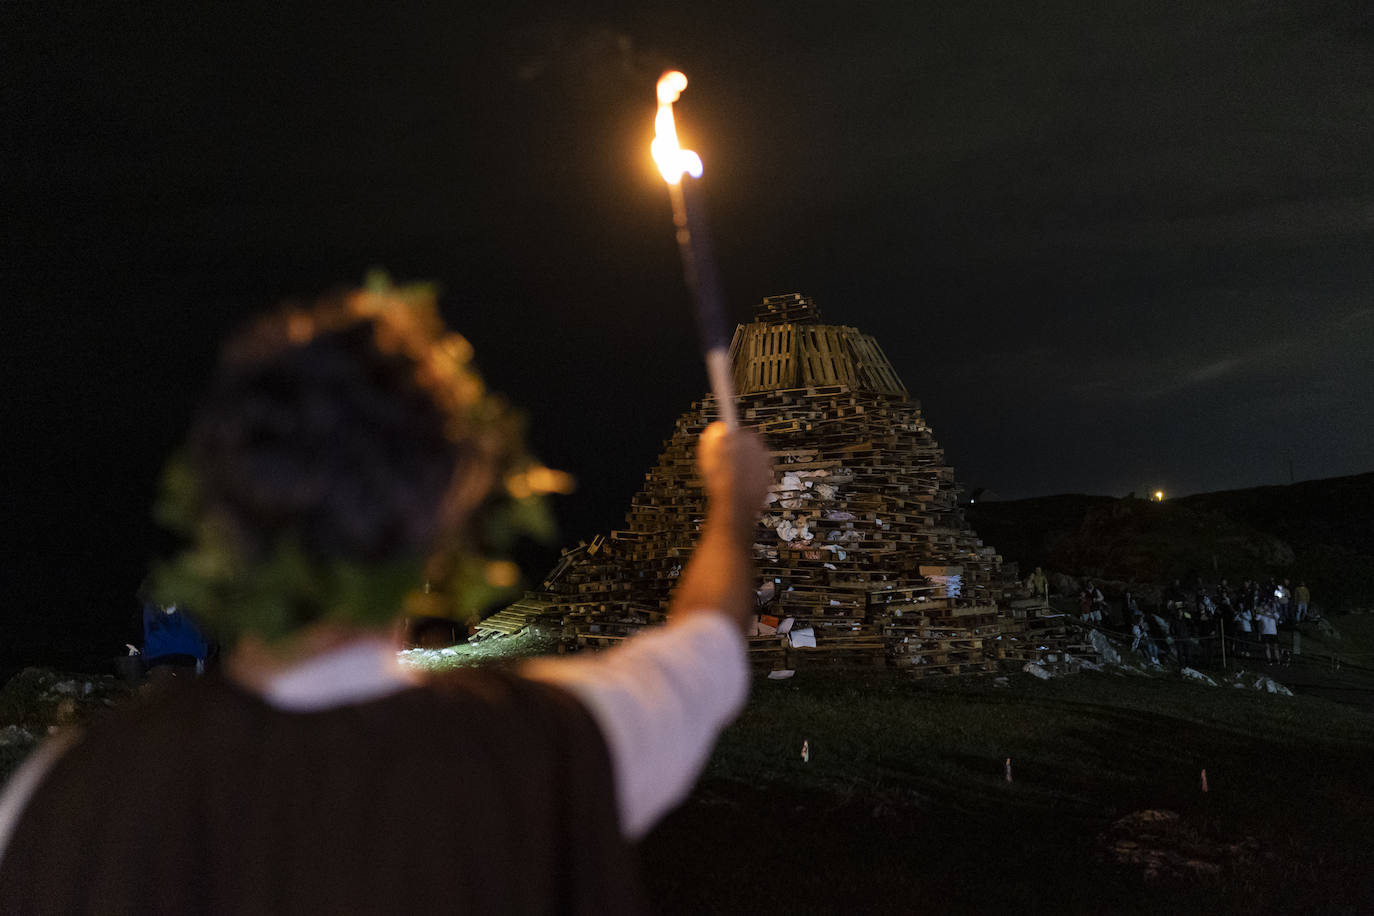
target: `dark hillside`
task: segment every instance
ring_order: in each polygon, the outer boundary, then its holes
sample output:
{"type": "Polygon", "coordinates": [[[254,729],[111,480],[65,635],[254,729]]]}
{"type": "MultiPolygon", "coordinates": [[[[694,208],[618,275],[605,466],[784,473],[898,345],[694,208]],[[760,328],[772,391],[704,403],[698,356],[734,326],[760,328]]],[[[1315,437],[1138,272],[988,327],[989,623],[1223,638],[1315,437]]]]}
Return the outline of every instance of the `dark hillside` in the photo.
{"type": "Polygon", "coordinates": [[[1279,486],[1201,494],[1157,503],[1140,499],[1066,495],[1014,501],[980,503],[965,510],[979,537],[1026,570],[1038,565],[1060,573],[1153,585],[1175,578],[1204,580],[1282,577],[1309,582],[1316,602],[1332,611],[1374,606],[1374,473],[1279,486]]]}
{"type": "Polygon", "coordinates": [[[1221,513],[1271,533],[1287,541],[1297,549],[1318,545],[1340,546],[1353,552],[1374,555],[1374,473],[1302,482],[1288,486],[1276,486],[1193,495],[1176,501],[1193,509],[1221,513]]]}
{"type": "Polygon", "coordinates": [[[1111,497],[1080,494],[1062,494],[1053,496],[1009,501],[980,502],[964,509],[966,516],[983,542],[996,547],[1005,559],[1019,563],[1023,574],[1038,566],[1048,566],[1050,556],[1059,543],[1077,532],[1089,510],[1113,505],[1119,501],[1111,497]]]}

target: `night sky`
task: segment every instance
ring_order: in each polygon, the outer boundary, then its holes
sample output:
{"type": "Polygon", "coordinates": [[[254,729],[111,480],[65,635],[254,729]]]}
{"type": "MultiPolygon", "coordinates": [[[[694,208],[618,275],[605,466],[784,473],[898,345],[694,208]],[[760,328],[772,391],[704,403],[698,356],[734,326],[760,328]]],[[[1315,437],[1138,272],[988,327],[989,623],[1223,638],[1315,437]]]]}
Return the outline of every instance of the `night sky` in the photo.
{"type": "Polygon", "coordinates": [[[962,483],[1008,498],[1064,492],[1194,492],[1288,481],[1374,470],[1374,11],[1361,2],[895,3],[511,5],[480,15],[459,4],[172,4],[13,0],[0,6],[0,98],[3,104],[4,654],[116,650],[136,612],[132,594],[158,541],[148,513],[162,461],[181,437],[224,335],[255,310],[359,281],[370,266],[441,284],[445,314],[476,346],[488,382],[527,410],[537,453],[581,482],[558,506],[567,542],[616,527],[677,415],[706,389],[662,183],[647,156],[658,73],[677,66],[692,80],[677,110],[682,141],[702,154],[716,250],[734,318],[763,296],[797,291],[817,298],[827,319],[874,333],[926,413],[962,483]]]}

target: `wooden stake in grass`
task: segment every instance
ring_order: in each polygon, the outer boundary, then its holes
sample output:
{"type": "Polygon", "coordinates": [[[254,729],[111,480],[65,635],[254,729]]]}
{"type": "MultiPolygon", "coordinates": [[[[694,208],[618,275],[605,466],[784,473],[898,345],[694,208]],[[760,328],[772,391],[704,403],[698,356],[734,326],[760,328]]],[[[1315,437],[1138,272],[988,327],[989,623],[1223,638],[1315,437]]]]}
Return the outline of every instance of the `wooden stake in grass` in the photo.
{"type": "Polygon", "coordinates": [[[1208,793],[1209,789],[1206,769],[1205,768],[1201,770],[1200,783],[1202,793],[1208,793]]]}
{"type": "Polygon", "coordinates": [[[1009,783],[1013,782],[1011,758],[1006,758],[1004,766],[1005,781],[1009,783]]]}

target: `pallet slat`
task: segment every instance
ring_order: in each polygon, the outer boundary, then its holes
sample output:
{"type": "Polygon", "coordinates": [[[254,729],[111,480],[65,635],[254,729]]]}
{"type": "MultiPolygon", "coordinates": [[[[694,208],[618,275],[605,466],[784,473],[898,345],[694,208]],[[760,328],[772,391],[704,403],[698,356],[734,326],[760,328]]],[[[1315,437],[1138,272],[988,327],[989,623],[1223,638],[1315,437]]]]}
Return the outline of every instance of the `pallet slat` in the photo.
{"type": "MultiPolygon", "coordinates": [[[[766,612],[814,631],[815,648],[793,648],[777,637],[750,643],[750,658],[759,667],[810,664],[882,665],[921,676],[980,673],[1025,655],[1063,655],[1069,635],[1038,624],[994,547],[983,544],[962,516],[955,477],[927,422],[875,339],[848,326],[823,323],[814,302],[797,294],[765,298],[750,322],[737,327],[731,346],[740,422],[761,431],[773,459],[776,485],[756,534],[755,555],[762,581],[773,587],[766,612]]],[[[680,416],[655,465],[630,503],[624,527],[565,552],[538,595],[544,619],[557,620],[572,645],[600,649],[665,618],[673,586],[689,558],[706,512],[695,464],[696,440],[718,411],[714,399],[707,396],[680,416]]]]}

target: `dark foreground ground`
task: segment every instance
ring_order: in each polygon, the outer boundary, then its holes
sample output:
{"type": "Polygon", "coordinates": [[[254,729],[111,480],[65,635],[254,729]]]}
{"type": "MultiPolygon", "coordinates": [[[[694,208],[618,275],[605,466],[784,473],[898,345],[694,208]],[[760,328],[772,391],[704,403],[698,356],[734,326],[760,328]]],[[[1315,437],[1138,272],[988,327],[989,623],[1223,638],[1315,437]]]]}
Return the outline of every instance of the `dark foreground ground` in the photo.
{"type": "MultiPolygon", "coordinates": [[[[1087,673],[1043,682],[1019,673],[1000,686],[991,681],[934,682],[811,670],[786,681],[759,680],[744,716],[726,732],[693,796],[648,838],[641,849],[645,878],[656,910],[666,913],[1372,913],[1374,907],[1374,673],[1349,664],[1339,672],[1308,659],[1290,669],[1262,669],[1306,692],[1290,697],[1198,684],[1177,677],[1087,673]]],[[[88,698],[84,680],[53,683],[55,675],[30,671],[0,691],[0,762],[7,771],[31,746],[5,725],[20,716],[26,735],[89,704],[103,705],[100,682],[88,698]]],[[[1355,655],[1374,634],[1374,616],[1345,619],[1343,649],[1355,655]]]]}
{"type": "Polygon", "coordinates": [[[1013,677],[1010,687],[951,685],[936,687],[831,676],[760,685],[744,717],[725,737],[695,795],[649,838],[642,853],[648,882],[665,913],[1145,912],[1374,912],[1374,717],[1360,709],[1322,699],[1275,696],[1173,681],[1086,674],[1048,683],[1013,677]],[[810,763],[801,760],[802,741],[808,742],[810,763]],[[1004,780],[1009,756],[1014,782],[1004,780]],[[1210,791],[1200,791],[1205,767],[1210,791]]]}
{"type": "MultiPolygon", "coordinates": [[[[1004,688],[990,682],[929,684],[881,677],[802,672],[790,681],[759,681],[744,717],[726,733],[696,793],[643,844],[645,875],[657,904],[667,913],[1372,913],[1374,901],[1374,678],[1349,666],[1335,673],[1310,661],[1290,669],[1260,669],[1309,692],[1290,697],[1195,685],[1176,676],[1156,678],[1090,673],[1044,682],[1019,674],[1004,688]]],[[[1361,649],[1374,618],[1346,618],[1343,650],[1361,649]]]]}

